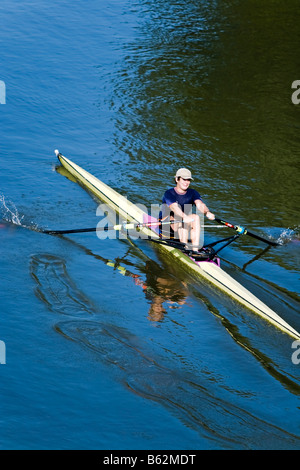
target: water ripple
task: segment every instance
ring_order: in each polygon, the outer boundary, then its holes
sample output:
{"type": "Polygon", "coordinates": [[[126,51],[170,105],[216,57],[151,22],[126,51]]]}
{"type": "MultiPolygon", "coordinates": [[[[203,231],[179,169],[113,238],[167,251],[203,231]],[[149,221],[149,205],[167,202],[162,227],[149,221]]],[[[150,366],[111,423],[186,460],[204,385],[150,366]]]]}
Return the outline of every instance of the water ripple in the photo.
{"type": "Polygon", "coordinates": [[[121,327],[94,320],[97,309],[79,288],[69,275],[63,258],[49,254],[36,254],[31,257],[30,272],[36,284],[36,295],[52,313],[73,316],[72,320],[58,322],[54,327],[56,332],[93,352],[96,358],[111,366],[117,380],[121,382],[131,391],[144,398],[155,402],[166,408],[185,425],[193,429],[209,442],[220,448],[232,449],[237,448],[250,449],[261,448],[270,449],[274,448],[295,449],[299,446],[299,438],[265,421],[223,398],[222,387],[212,383],[204,374],[192,374],[179,368],[171,369],[163,365],[160,360],[146,344],[144,340],[121,327]]]}

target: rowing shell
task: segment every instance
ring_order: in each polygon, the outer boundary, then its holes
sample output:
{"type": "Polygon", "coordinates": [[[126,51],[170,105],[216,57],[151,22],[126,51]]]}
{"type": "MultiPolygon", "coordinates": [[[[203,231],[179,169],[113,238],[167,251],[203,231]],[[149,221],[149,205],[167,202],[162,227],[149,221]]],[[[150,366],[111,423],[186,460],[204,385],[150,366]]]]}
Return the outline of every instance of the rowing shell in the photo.
{"type": "MultiPolygon", "coordinates": [[[[213,261],[196,261],[185,254],[177,248],[172,247],[166,244],[162,244],[161,247],[180,262],[190,272],[204,278],[243,305],[294,338],[300,339],[300,334],[276,313],[223,270],[218,259],[213,261]]],[[[145,212],[126,198],[85,170],[67,158],[62,155],[56,150],[55,152],[61,164],[76,180],[83,188],[89,191],[93,194],[100,200],[104,202],[114,210],[127,221],[142,224],[147,220],[148,216],[145,212]]],[[[159,239],[159,235],[155,231],[147,227],[141,227],[141,232],[148,237],[159,239]]]]}

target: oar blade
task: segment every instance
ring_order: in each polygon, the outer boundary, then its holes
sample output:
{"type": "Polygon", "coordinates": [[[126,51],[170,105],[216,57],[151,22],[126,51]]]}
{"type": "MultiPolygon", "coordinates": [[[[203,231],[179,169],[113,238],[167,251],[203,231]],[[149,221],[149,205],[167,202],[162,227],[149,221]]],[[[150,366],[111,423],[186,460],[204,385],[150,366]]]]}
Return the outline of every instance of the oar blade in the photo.
{"type": "MultiPolygon", "coordinates": [[[[258,235],[253,233],[246,229],[245,229],[244,233],[251,237],[261,241],[268,244],[272,246],[278,246],[281,244],[279,243],[269,239],[264,238],[258,235]]],[[[221,219],[217,218],[214,219],[219,223],[224,225],[237,231],[238,233],[240,230],[240,226],[232,224],[221,219]]]]}

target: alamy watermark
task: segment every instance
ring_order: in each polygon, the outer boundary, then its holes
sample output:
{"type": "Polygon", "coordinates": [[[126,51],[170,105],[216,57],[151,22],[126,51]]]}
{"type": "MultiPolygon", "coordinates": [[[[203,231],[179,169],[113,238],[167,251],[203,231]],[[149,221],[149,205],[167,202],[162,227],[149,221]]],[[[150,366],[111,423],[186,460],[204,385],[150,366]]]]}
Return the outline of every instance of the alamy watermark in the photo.
{"type": "Polygon", "coordinates": [[[296,349],[296,350],[292,355],[292,363],[296,365],[299,365],[300,363],[300,340],[297,340],[292,343],[292,349],[296,349]]]}
{"type": "MultiPolygon", "coordinates": [[[[123,198],[122,207],[115,211],[105,204],[100,204],[97,209],[96,215],[102,217],[97,226],[97,235],[99,239],[126,239],[129,237],[132,239],[144,239],[151,238],[151,232],[147,231],[147,227],[154,232],[163,234],[163,238],[167,239],[171,237],[175,239],[179,239],[179,229],[183,227],[191,228],[191,226],[186,224],[185,220],[179,217],[174,215],[175,223],[166,204],[151,204],[149,216],[147,207],[142,204],[134,204],[134,216],[129,216],[132,212],[132,204],[125,198],[123,198]],[[131,224],[125,221],[134,219],[140,222],[131,224]],[[115,229],[107,230],[110,227],[115,227],[115,229]],[[141,229],[145,226],[145,230],[141,229]]],[[[198,223],[201,227],[200,233],[199,248],[203,246],[204,240],[204,214],[197,210],[192,214],[192,205],[189,204],[184,206],[184,213],[192,218],[192,223],[198,223]]]]}
{"type": "Polygon", "coordinates": [[[297,90],[293,92],[291,96],[292,103],[296,105],[300,104],[300,80],[295,80],[292,84],[291,88],[294,89],[296,89],[297,90]]]}
{"type": "Polygon", "coordinates": [[[6,364],[6,346],[4,342],[0,340],[0,364],[6,364]]]}
{"type": "Polygon", "coordinates": [[[0,104],[6,104],[6,86],[4,81],[0,80],[0,104]]]}

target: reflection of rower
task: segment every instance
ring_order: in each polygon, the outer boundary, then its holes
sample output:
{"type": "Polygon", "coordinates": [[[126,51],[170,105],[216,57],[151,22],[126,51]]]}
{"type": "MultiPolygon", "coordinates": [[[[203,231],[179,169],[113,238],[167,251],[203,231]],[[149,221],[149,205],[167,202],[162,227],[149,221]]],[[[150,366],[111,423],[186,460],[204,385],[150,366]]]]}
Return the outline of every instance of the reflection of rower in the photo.
{"type": "Polygon", "coordinates": [[[175,308],[181,305],[185,304],[186,298],[188,294],[188,291],[184,283],[175,278],[165,275],[163,270],[159,269],[159,273],[157,271],[159,267],[156,263],[150,261],[146,263],[145,268],[146,280],[144,281],[140,278],[135,278],[135,284],[141,286],[144,290],[146,299],[150,301],[151,305],[148,314],[148,318],[152,321],[161,321],[167,312],[163,305],[164,303],[168,303],[169,308],[175,308]]]}
{"type": "Polygon", "coordinates": [[[166,275],[164,270],[155,261],[148,259],[144,253],[143,253],[136,247],[128,237],[128,241],[132,244],[121,258],[118,257],[114,260],[105,258],[100,255],[93,252],[88,248],[73,240],[68,238],[68,242],[83,250],[87,255],[91,256],[117,271],[121,275],[133,278],[135,285],[141,286],[145,294],[146,299],[151,302],[148,318],[153,321],[161,321],[166,311],[163,306],[163,302],[169,302],[169,308],[174,308],[184,304],[188,292],[184,284],[177,279],[166,275]],[[123,265],[125,264],[136,268],[136,265],[126,260],[127,256],[134,251],[136,256],[141,257],[143,262],[138,268],[140,272],[144,274],[146,279],[144,281],[140,274],[136,274],[123,265]]]}
{"type": "Polygon", "coordinates": [[[85,252],[93,256],[97,259],[103,261],[106,265],[111,267],[124,276],[133,277],[135,285],[141,286],[145,294],[146,299],[150,301],[151,305],[148,314],[149,321],[161,321],[167,312],[163,305],[166,301],[169,305],[169,308],[175,308],[185,303],[185,300],[188,294],[188,291],[184,283],[180,282],[178,279],[165,275],[163,271],[158,264],[151,260],[145,262],[144,267],[139,269],[145,274],[146,278],[144,281],[140,275],[134,273],[123,266],[122,266],[121,262],[125,262],[126,257],[132,249],[132,247],[128,250],[122,258],[117,258],[114,260],[104,258],[98,254],[94,254],[91,250],[76,243],[76,245],[84,249],[85,252]]]}

